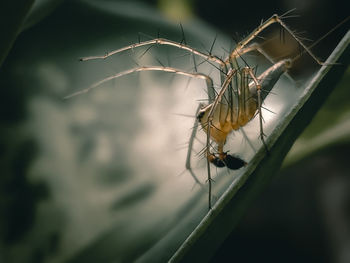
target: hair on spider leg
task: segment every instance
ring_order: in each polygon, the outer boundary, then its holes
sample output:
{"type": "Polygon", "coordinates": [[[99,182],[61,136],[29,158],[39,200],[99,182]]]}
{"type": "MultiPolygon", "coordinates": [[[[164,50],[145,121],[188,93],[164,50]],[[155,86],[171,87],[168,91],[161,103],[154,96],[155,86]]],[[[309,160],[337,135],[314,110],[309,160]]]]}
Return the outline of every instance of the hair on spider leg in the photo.
{"type": "Polygon", "coordinates": [[[154,44],[153,44],[148,47],[147,48],[139,57],[140,60],[144,55],[150,51],[150,49],[154,47],[156,45],[154,44]]]}
{"type": "Polygon", "coordinates": [[[217,39],[217,35],[218,37],[217,32],[216,34],[213,41],[209,51],[209,55],[211,55],[215,44],[217,39]]]}
{"type": "Polygon", "coordinates": [[[179,23],[182,35],[182,40],[180,42],[181,45],[182,43],[186,45],[187,45],[187,44],[184,31],[182,24],[183,23],[179,23]]]}
{"type": "Polygon", "coordinates": [[[138,32],[139,40],[141,35],[142,36],[148,38],[148,40],[150,40],[154,39],[154,37],[145,33],[141,32],[138,32]]]}
{"type": "Polygon", "coordinates": [[[261,108],[271,113],[276,115],[277,113],[267,108],[268,107],[261,106],[261,108]]]}

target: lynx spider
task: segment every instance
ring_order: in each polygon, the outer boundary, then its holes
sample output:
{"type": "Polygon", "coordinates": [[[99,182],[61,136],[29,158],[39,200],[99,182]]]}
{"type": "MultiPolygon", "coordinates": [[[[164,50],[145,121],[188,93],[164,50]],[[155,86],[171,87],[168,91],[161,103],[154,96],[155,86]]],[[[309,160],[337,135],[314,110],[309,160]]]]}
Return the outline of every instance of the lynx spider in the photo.
{"type": "Polygon", "coordinates": [[[182,75],[192,78],[202,79],[206,82],[208,97],[208,104],[199,104],[196,113],[196,117],[189,144],[185,166],[197,183],[201,184],[191,168],[191,160],[192,148],[198,125],[206,132],[206,145],[204,152],[207,162],[208,204],[210,210],[212,206],[212,177],[210,164],[220,167],[226,167],[233,170],[239,169],[246,165],[245,161],[224,151],[227,136],[233,131],[239,129],[244,126],[257,115],[259,115],[260,138],[267,151],[267,146],[264,137],[262,110],[262,102],[266,96],[262,94],[263,89],[270,90],[284,73],[290,68],[295,60],[299,58],[302,53],[307,53],[320,65],[324,65],[283,21],[283,20],[290,11],[281,16],[275,14],[256,28],[247,36],[237,44],[225,60],[211,54],[199,51],[185,44],[162,38],[156,38],[148,41],[140,42],[118,49],[101,56],[93,56],[81,58],[81,61],[104,59],[118,53],[144,46],[162,45],[171,46],[187,51],[194,56],[198,56],[213,64],[217,64],[220,71],[221,87],[217,94],[214,88],[212,78],[207,75],[196,72],[188,72],[177,68],[162,66],[139,66],[110,76],[85,89],[81,90],[66,97],[69,98],[87,92],[103,83],[135,72],[148,71],[159,71],[182,75]],[[275,62],[253,41],[260,33],[274,23],[279,24],[282,30],[286,30],[304,51],[294,58],[285,59],[275,62]],[[238,65],[238,59],[242,59],[242,55],[253,51],[259,52],[273,64],[257,77],[254,70],[246,64],[243,68],[238,65]],[[212,151],[214,143],[217,149],[212,151]]]}

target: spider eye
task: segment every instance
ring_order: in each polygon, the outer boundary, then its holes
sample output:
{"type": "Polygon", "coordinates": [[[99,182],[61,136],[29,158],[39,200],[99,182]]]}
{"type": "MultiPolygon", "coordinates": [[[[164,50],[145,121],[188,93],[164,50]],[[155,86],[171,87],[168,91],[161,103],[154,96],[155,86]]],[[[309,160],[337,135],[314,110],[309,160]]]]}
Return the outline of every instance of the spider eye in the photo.
{"type": "Polygon", "coordinates": [[[197,120],[200,121],[201,121],[201,120],[203,117],[205,113],[205,111],[200,111],[197,116],[197,120]]]}

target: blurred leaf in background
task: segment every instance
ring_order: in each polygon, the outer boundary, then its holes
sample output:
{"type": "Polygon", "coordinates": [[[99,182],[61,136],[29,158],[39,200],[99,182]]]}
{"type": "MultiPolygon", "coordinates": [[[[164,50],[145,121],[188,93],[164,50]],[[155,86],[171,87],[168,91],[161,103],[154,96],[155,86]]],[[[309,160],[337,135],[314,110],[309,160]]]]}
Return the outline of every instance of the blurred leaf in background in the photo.
{"type": "Polygon", "coordinates": [[[10,1],[3,1],[0,6],[0,18],[1,33],[0,56],[0,66],[6,57],[6,56],[15,40],[17,36],[21,30],[26,17],[31,7],[35,0],[24,0],[22,1],[16,1],[18,2],[10,1]]]}

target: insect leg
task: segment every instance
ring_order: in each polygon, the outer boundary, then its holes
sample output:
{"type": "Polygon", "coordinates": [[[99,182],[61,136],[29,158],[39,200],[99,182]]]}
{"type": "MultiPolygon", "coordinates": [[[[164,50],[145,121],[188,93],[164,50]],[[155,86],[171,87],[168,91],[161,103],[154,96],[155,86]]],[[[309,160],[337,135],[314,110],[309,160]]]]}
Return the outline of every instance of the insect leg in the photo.
{"type": "Polygon", "coordinates": [[[262,108],[262,103],[261,90],[261,86],[252,69],[250,68],[246,68],[246,69],[251,77],[252,78],[257,90],[257,101],[258,103],[257,108],[259,116],[260,135],[261,136],[259,136],[267,152],[268,152],[268,148],[264,138],[265,135],[263,129],[263,120],[261,108],[262,108]]]}
{"type": "Polygon", "coordinates": [[[213,82],[211,78],[208,76],[204,74],[200,73],[193,73],[170,67],[156,66],[146,66],[142,67],[138,67],[121,72],[118,73],[105,78],[97,82],[91,86],[85,89],[76,92],[72,94],[65,97],[63,98],[66,99],[85,93],[89,92],[91,90],[101,86],[104,83],[117,78],[130,74],[138,72],[147,71],[159,71],[172,73],[182,75],[193,78],[197,78],[205,80],[208,88],[208,92],[209,100],[215,98],[215,94],[213,86],[213,82]]]}
{"type": "Polygon", "coordinates": [[[137,43],[129,45],[124,47],[107,53],[108,54],[97,56],[93,56],[81,58],[80,60],[83,61],[98,59],[105,59],[111,56],[125,51],[144,46],[164,45],[171,46],[184,50],[185,50],[195,55],[197,55],[204,58],[205,60],[216,63],[223,67],[225,66],[225,63],[219,58],[213,55],[204,53],[197,50],[185,44],[162,38],[156,38],[151,40],[137,43]]]}
{"type": "Polygon", "coordinates": [[[209,209],[211,209],[212,205],[211,198],[212,186],[212,182],[213,180],[211,176],[210,163],[210,159],[212,155],[210,151],[211,141],[210,143],[211,137],[211,129],[216,129],[213,125],[213,118],[217,107],[221,101],[224,94],[227,89],[230,85],[232,79],[235,74],[236,76],[237,70],[235,69],[230,69],[223,83],[220,91],[211,105],[210,111],[209,111],[207,119],[207,133],[206,144],[207,166],[208,176],[207,180],[209,189],[209,193],[208,200],[209,209]]]}
{"type": "Polygon", "coordinates": [[[203,185],[202,184],[194,173],[191,166],[191,158],[193,146],[193,144],[197,131],[199,123],[197,116],[202,106],[203,105],[199,104],[196,111],[196,116],[194,124],[191,135],[189,141],[188,149],[187,154],[185,167],[190,173],[193,178],[194,178],[195,182],[199,184],[199,185],[203,185]]]}
{"type": "Polygon", "coordinates": [[[239,57],[243,49],[247,46],[247,44],[257,37],[262,31],[271,25],[275,23],[277,23],[292,36],[303,49],[320,65],[323,65],[323,61],[322,63],[311,51],[295,34],[282,20],[281,17],[276,14],[275,14],[259,26],[254,30],[248,36],[238,43],[236,48],[232,51],[228,59],[224,62],[228,63],[234,58],[239,57]]]}
{"type": "Polygon", "coordinates": [[[264,56],[267,60],[273,64],[275,63],[274,59],[267,54],[260,46],[258,43],[253,43],[248,46],[242,49],[239,54],[236,54],[236,60],[239,56],[240,57],[245,54],[250,52],[255,51],[259,53],[264,56]]]}

